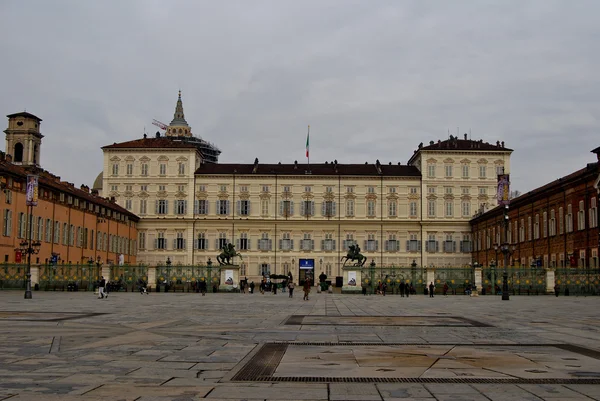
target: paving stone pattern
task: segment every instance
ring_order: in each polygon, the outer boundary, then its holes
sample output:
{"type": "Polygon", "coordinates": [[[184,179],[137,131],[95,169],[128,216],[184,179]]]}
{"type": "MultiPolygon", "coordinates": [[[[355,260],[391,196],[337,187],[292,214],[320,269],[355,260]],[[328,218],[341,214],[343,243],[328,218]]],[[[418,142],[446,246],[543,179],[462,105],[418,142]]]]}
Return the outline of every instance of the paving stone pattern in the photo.
{"type": "Polygon", "coordinates": [[[90,293],[34,292],[32,300],[24,300],[21,291],[0,291],[0,400],[75,400],[280,400],[561,400],[600,400],[600,322],[597,311],[599,297],[512,296],[509,302],[494,296],[413,297],[312,294],[309,301],[283,294],[158,294],[112,293],[108,299],[100,300],[90,293]]]}

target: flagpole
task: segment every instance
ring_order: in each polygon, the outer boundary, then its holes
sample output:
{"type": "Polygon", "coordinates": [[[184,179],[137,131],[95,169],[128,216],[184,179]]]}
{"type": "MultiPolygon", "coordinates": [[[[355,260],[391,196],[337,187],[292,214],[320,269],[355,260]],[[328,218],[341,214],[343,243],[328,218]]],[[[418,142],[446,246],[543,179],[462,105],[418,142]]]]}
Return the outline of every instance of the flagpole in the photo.
{"type": "Polygon", "coordinates": [[[307,140],[306,146],[307,162],[307,166],[309,172],[310,170],[310,152],[309,147],[310,147],[309,143],[310,129],[310,125],[308,125],[307,140]]]}

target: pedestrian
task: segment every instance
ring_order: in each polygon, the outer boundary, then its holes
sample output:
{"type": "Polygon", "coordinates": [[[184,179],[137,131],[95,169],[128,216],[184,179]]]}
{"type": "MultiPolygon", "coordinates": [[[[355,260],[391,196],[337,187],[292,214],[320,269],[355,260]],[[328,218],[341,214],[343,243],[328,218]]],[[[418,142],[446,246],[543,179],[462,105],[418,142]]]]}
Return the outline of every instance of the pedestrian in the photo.
{"type": "Polygon", "coordinates": [[[294,282],[290,282],[288,285],[289,294],[289,298],[293,298],[293,293],[295,286],[294,282]]]}
{"type": "Polygon", "coordinates": [[[310,287],[310,283],[308,279],[306,279],[303,286],[304,296],[303,300],[309,300],[310,287]]]}
{"type": "Polygon", "coordinates": [[[435,286],[434,285],[432,281],[429,286],[429,295],[430,297],[434,297],[435,286]]]}
{"type": "Polygon", "coordinates": [[[406,296],[409,297],[409,294],[415,294],[416,292],[411,282],[410,287],[406,286],[406,296]]]}
{"type": "MultiPolygon", "coordinates": [[[[99,287],[99,294],[98,298],[101,299],[105,298],[105,292],[104,292],[106,284],[106,281],[102,275],[98,285],[99,287]]],[[[108,296],[107,294],[106,297],[108,296]]]]}
{"type": "Polygon", "coordinates": [[[560,287],[558,283],[556,283],[554,287],[555,295],[557,298],[559,295],[560,291],[560,287]]]}
{"type": "Polygon", "coordinates": [[[399,289],[401,297],[404,297],[405,288],[405,284],[402,280],[399,285],[399,289]]]}
{"type": "Polygon", "coordinates": [[[447,294],[449,287],[447,283],[448,282],[444,283],[443,290],[443,295],[446,296],[447,296],[447,294]]]}
{"type": "Polygon", "coordinates": [[[207,291],[207,284],[205,280],[201,280],[200,283],[200,291],[202,294],[202,296],[205,296],[207,291]]]}
{"type": "Polygon", "coordinates": [[[362,288],[362,292],[363,296],[366,296],[367,294],[367,289],[366,285],[363,285],[362,288]]]}
{"type": "Polygon", "coordinates": [[[240,287],[241,293],[245,293],[245,284],[243,280],[241,280],[240,283],[240,287]]]}
{"type": "Polygon", "coordinates": [[[272,291],[273,295],[276,295],[277,293],[277,284],[273,282],[271,283],[272,287],[272,291]]]}
{"type": "Polygon", "coordinates": [[[387,285],[386,283],[382,283],[382,295],[384,296],[386,295],[387,285]]]}
{"type": "Polygon", "coordinates": [[[253,293],[255,286],[254,282],[252,280],[249,286],[250,290],[250,294],[254,294],[253,293]]]}

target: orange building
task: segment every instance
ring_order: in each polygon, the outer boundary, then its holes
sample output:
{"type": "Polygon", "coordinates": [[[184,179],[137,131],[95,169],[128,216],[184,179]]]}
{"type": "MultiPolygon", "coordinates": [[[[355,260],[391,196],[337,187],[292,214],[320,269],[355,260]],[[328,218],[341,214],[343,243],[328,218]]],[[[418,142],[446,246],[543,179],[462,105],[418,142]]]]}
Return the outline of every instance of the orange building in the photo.
{"type": "Polygon", "coordinates": [[[9,127],[4,131],[6,135],[6,153],[0,152],[0,209],[2,213],[2,232],[0,236],[0,259],[5,263],[27,263],[27,256],[20,251],[21,243],[29,239],[29,211],[26,202],[26,183],[28,175],[38,175],[38,204],[32,208],[31,240],[40,242],[39,253],[32,255],[31,264],[48,264],[55,257],[58,264],[84,264],[90,262],[136,264],[138,216],[121,207],[115,202],[90,192],[89,187],[83,185],[79,188],[42,169],[39,163],[41,147],[40,119],[28,112],[9,114],[9,127]]]}

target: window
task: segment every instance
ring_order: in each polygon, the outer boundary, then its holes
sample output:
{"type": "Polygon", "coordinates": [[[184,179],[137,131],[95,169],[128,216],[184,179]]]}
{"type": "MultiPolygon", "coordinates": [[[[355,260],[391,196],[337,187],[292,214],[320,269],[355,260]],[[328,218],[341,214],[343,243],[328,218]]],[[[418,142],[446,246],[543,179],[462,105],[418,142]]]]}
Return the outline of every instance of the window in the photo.
{"type": "Polygon", "coordinates": [[[347,199],[346,202],[346,216],[349,217],[353,217],[354,215],[354,200],[352,199],[347,199]]]}
{"type": "Polygon", "coordinates": [[[456,243],[454,242],[452,234],[447,234],[444,243],[443,247],[445,253],[452,253],[456,252],[456,243]]]}
{"type": "Polygon", "coordinates": [[[486,178],[486,166],[484,165],[480,165],[479,168],[479,178],[486,178]]]}
{"type": "Polygon", "coordinates": [[[45,242],[51,243],[50,242],[52,241],[53,227],[53,222],[51,219],[47,219],[46,221],[45,232],[45,242]]]}
{"type": "Polygon", "coordinates": [[[530,216],[528,216],[527,220],[528,224],[527,235],[527,240],[530,241],[533,239],[533,230],[532,217],[530,216]]]}
{"type": "Polygon", "coordinates": [[[145,249],[146,247],[146,232],[139,232],[138,235],[138,239],[139,249],[145,249]]]}
{"type": "Polygon", "coordinates": [[[551,236],[555,236],[556,234],[556,222],[555,211],[553,208],[550,212],[550,216],[549,225],[548,230],[549,228],[549,235],[551,236]]]}
{"type": "Polygon", "coordinates": [[[184,193],[186,189],[185,186],[186,185],[178,185],[178,192],[183,193],[184,193]]]}
{"type": "Polygon", "coordinates": [[[445,165],[445,177],[447,178],[451,178],[453,175],[453,166],[451,165],[445,165]]]}
{"type": "Polygon", "coordinates": [[[222,249],[224,247],[228,245],[229,241],[225,232],[220,232],[216,242],[216,245],[218,249],[222,249]]]}
{"type": "Polygon", "coordinates": [[[248,191],[248,186],[246,185],[240,185],[239,190],[239,191],[243,193],[247,193],[248,191]]]}
{"type": "Polygon", "coordinates": [[[279,214],[284,217],[288,217],[293,216],[293,202],[288,200],[283,200],[281,201],[280,202],[280,207],[279,214]]]}
{"type": "Polygon", "coordinates": [[[261,215],[264,216],[268,216],[269,214],[269,200],[267,199],[262,199],[261,202],[261,215]]]}
{"type": "Polygon", "coordinates": [[[367,239],[364,244],[365,251],[372,252],[374,252],[378,250],[378,241],[376,238],[376,234],[372,233],[368,233],[367,235],[367,239]]]}
{"type": "Polygon", "coordinates": [[[261,263],[260,266],[260,274],[263,276],[269,276],[270,274],[270,265],[266,263],[261,263]]]}
{"type": "Polygon", "coordinates": [[[534,239],[539,239],[540,237],[540,223],[539,214],[537,214],[535,215],[534,226],[534,239]]]}
{"type": "Polygon", "coordinates": [[[148,164],[146,163],[142,163],[140,167],[141,167],[141,175],[144,176],[148,176],[148,164]]]}
{"type": "Polygon", "coordinates": [[[262,192],[265,193],[269,193],[269,186],[267,185],[263,185],[262,188],[262,192]]]}
{"type": "Polygon", "coordinates": [[[354,192],[354,187],[349,186],[347,187],[346,188],[346,192],[349,193],[349,194],[354,192]]]}
{"type": "Polygon", "coordinates": [[[354,240],[353,235],[354,234],[346,234],[346,238],[343,242],[343,248],[344,251],[348,251],[350,246],[352,245],[356,245],[358,243],[354,240]]]}
{"type": "Polygon", "coordinates": [[[112,167],[112,175],[114,176],[118,176],[119,170],[119,165],[117,164],[113,164],[112,167]]]}
{"type": "Polygon", "coordinates": [[[314,240],[311,239],[311,234],[309,233],[304,233],[303,238],[300,245],[301,249],[301,250],[306,251],[314,250],[314,240]]]}
{"type": "Polygon", "coordinates": [[[250,201],[248,200],[240,200],[238,201],[237,202],[237,209],[238,215],[242,216],[246,216],[250,215],[250,201]]]}
{"type": "Polygon", "coordinates": [[[578,219],[578,230],[584,230],[585,228],[585,217],[584,202],[582,201],[579,202],[578,219]]]}
{"type": "Polygon", "coordinates": [[[572,205],[568,204],[570,205],[567,205],[566,226],[566,232],[569,233],[573,231],[573,222],[572,205]]]}
{"type": "Polygon", "coordinates": [[[178,166],[178,174],[180,175],[184,175],[185,173],[185,163],[179,163],[178,166]]]}
{"type": "Polygon", "coordinates": [[[444,187],[444,193],[447,195],[452,195],[453,193],[453,187],[444,187]]]}
{"type": "Polygon", "coordinates": [[[115,192],[118,191],[118,185],[111,185],[111,191],[115,192]]]}
{"type": "Polygon", "coordinates": [[[464,217],[468,217],[471,215],[470,206],[471,206],[470,202],[466,201],[463,201],[461,206],[462,212],[462,216],[464,217]]]}
{"type": "Polygon", "coordinates": [[[310,201],[306,200],[308,201],[302,201],[301,204],[301,215],[307,217],[314,216],[315,208],[315,203],[314,201],[310,201]]]}
{"type": "Polygon", "coordinates": [[[333,193],[333,187],[331,186],[326,186],[325,191],[327,193],[333,193]]]}
{"type": "Polygon", "coordinates": [[[280,250],[286,251],[293,250],[293,239],[291,239],[289,231],[288,233],[284,233],[282,234],[282,238],[280,240],[280,245],[279,243],[280,250]]]}
{"type": "Polygon", "coordinates": [[[393,200],[392,200],[388,202],[388,216],[391,217],[396,217],[397,215],[397,201],[393,200]]]}
{"type": "Polygon", "coordinates": [[[376,215],[376,202],[373,200],[369,200],[367,203],[367,217],[375,217],[376,215]]]}
{"type": "Polygon", "coordinates": [[[272,241],[273,240],[269,239],[268,233],[262,233],[258,243],[258,249],[262,251],[270,251],[272,248],[272,241]]]}
{"type": "Polygon", "coordinates": [[[598,220],[597,202],[597,198],[595,197],[591,199],[589,213],[589,228],[593,228],[597,227],[598,220]]]}
{"type": "Polygon", "coordinates": [[[94,248],[94,230],[90,230],[89,247],[89,249],[93,250],[94,248]]]}
{"type": "Polygon", "coordinates": [[[217,200],[216,202],[217,214],[220,215],[229,215],[229,200],[217,200]]]}
{"type": "Polygon", "coordinates": [[[69,234],[69,244],[70,246],[74,246],[75,242],[75,229],[74,225],[70,225],[69,234]]]}
{"type": "Polygon", "coordinates": [[[496,166],[496,173],[497,177],[499,175],[503,175],[504,173],[504,166],[498,165],[500,166],[496,166]]]}
{"type": "Polygon", "coordinates": [[[390,194],[396,193],[397,189],[396,187],[390,187],[389,186],[388,191],[390,194]]]}
{"type": "Polygon", "coordinates": [[[129,176],[133,174],[133,164],[129,163],[126,166],[126,174],[129,175],[129,176]]]}
{"type": "Polygon", "coordinates": [[[407,240],[407,251],[410,252],[417,252],[421,250],[421,241],[418,240],[418,235],[416,234],[409,234],[409,240],[407,240]]]}
{"type": "Polygon", "coordinates": [[[483,187],[479,187],[478,190],[479,188],[479,195],[483,195],[483,196],[487,195],[487,188],[483,187]]]}
{"type": "Polygon", "coordinates": [[[201,233],[198,233],[196,241],[195,248],[199,250],[205,250],[207,249],[207,245],[206,234],[203,232],[199,232],[201,233]]]}
{"type": "Polygon", "coordinates": [[[547,212],[543,212],[542,228],[542,232],[543,238],[546,238],[548,235],[548,216],[547,212]]]}
{"type": "Polygon", "coordinates": [[[158,185],[158,190],[159,192],[163,192],[166,191],[166,186],[164,185],[158,185]]]}
{"type": "Polygon", "coordinates": [[[3,215],[3,236],[7,236],[10,237],[12,233],[12,211],[8,209],[5,209],[3,215]]]}
{"type": "Polygon", "coordinates": [[[165,163],[161,163],[159,166],[159,175],[166,175],[167,169],[167,165],[165,163]]]}
{"type": "Polygon", "coordinates": [[[83,235],[81,227],[77,227],[77,232],[76,236],[77,240],[76,246],[78,247],[82,247],[83,245],[83,235]]]}
{"type": "Polygon", "coordinates": [[[461,187],[461,194],[464,195],[469,195],[470,193],[470,188],[468,187],[461,187]]]}
{"type": "Polygon", "coordinates": [[[558,225],[559,223],[559,234],[561,234],[562,235],[564,231],[564,221],[565,223],[564,216],[564,212],[563,207],[560,207],[559,210],[558,225]]]}
{"type": "MultiPolygon", "coordinates": [[[[131,192],[132,190],[132,185],[126,185],[125,187],[125,191],[131,192]]],[[[78,201],[77,199],[76,202],[78,201]]]]}
{"type": "Polygon", "coordinates": [[[333,240],[333,234],[329,233],[326,233],[324,238],[322,241],[321,247],[322,251],[335,251],[336,249],[336,242],[334,238],[333,240]]]}
{"type": "Polygon", "coordinates": [[[199,185],[198,187],[198,191],[201,192],[206,192],[206,186],[204,185],[199,185]]]}
{"type": "Polygon", "coordinates": [[[409,204],[409,216],[412,217],[417,217],[417,202],[413,201],[412,200],[409,204]]]}
{"type": "Polygon", "coordinates": [[[220,185],[220,192],[227,192],[227,185],[220,185]]]}
{"type": "Polygon", "coordinates": [[[178,232],[176,233],[176,237],[174,240],[174,246],[173,248],[177,250],[183,250],[186,248],[185,243],[184,233],[182,232],[178,232]]]}
{"type": "Polygon", "coordinates": [[[24,213],[20,212],[18,216],[18,230],[17,237],[20,238],[25,238],[26,234],[26,218],[24,213]]]}
{"type": "Polygon", "coordinates": [[[448,217],[452,217],[453,215],[453,202],[449,201],[451,202],[445,202],[445,216],[448,217]]]}
{"type": "Polygon", "coordinates": [[[434,178],[435,176],[435,164],[428,164],[427,169],[428,173],[428,177],[430,178],[434,178]]]}
{"type": "Polygon", "coordinates": [[[132,209],[132,200],[130,199],[126,199],[125,202],[125,209],[130,210],[132,209]]]}
{"type": "Polygon", "coordinates": [[[367,189],[368,194],[375,194],[375,187],[373,186],[368,186],[367,189]]]}
{"type": "Polygon", "coordinates": [[[429,194],[434,194],[432,195],[436,194],[436,187],[434,186],[429,186],[427,187],[428,193],[429,194]]]}
{"type": "Polygon", "coordinates": [[[471,240],[470,235],[466,234],[464,234],[462,240],[460,244],[460,252],[468,253],[472,252],[472,244],[471,240]]]}
{"type": "Polygon", "coordinates": [[[59,244],[60,242],[60,223],[57,221],[55,221],[54,226],[54,235],[53,239],[55,244],[59,244]]]}
{"type": "Polygon", "coordinates": [[[202,215],[206,215],[208,214],[208,210],[209,204],[207,200],[202,199],[200,200],[196,200],[195,203],[195,214],[202,215]]]}
{"type": "Polygon", "coordinates": [[[439,250],[439,245],[437,241],[436,242],[435,234],[428,234],[428,239],[426,243],[426,251],[432,253],[438,252],[439,250]]]}
{"type": "Polygon", "coordinates": [[[467,164],[463,164],[462,167],[462,178],[469,178],[469,165],[467,164]]]}
{"type": "Polygon", "coordinates": [[[409,187],[409,193],[412,194],[417,194],[418,192],[418,188],[416,187],[409,187]]]}
{"type": "Polygon", "coordinates": [[[250,248],[250,244],[247,233],[241,233],[238,242],[238,249],[241,250],[249,250],[250,248]]]}
{"type": "Polygon", "coordinates": [[[180,215],[185,215],[187,212],[187,200],[176,200],[175,203],[175,214],[180,215]]]}
{"type": "Polygon", "coordinates": [[[166,240],[164,232],[158,232],[156,240],[155,248],[158,249],[166,249],[166,240]]]}
{"type": "Polygon", "coordinates": [[[524,219],[521,219],[519,230],[519,240],[520,242],[524,242],[525,240],[525,228],[524,219]]]}
{"type": "Polygon", "coordinates": [[[434,200],[429,200],[428,203],[428,216],[431,217],[435,217],[436,215],[436,201],[434,200]]]}
{"type": "Polygon", "coordinates": [[[332,275],[332,265],[329,263],[327,263],[325,270],[326,275],[329,277],[333,276],[332,275]]]}
{"type": "Polygon", "coordinates": [[[391,252],[396,252],[400,250],[399,243],[399,242],[396,238],[396,234],[390,234],[387,241],[385,245],[386,251],[391,252]]]}
{"type": "Polygon", "coordinates": [[[145,199],[140,199],[140,203],[139,212],[140,215],[144,215],[147,214],[147,200],[145,199]]]}
{"type": "MultiPolygon", "coordinates": [[[[96,249],[99,251],[103,250],[102,249],[102,240],[103,236],[101,232],[98,232],[97,235],[97,245],[96,249]]],[[[56,238],[55,241],[56,243],[56,238]]],[[[56,223],[58,223],[57,221],[56,223]]]]}
{"type": "Polygon", "coordinates": [[[12,202],[12,191],[11,191],[7,189],[6,188],[5,193],[6,204],[11,204],[12,202]]]}
{"type": "Polygon", "coordinates": [[[164,215],[168,214],[168,200],[161,199],[156,201],[156,214],[160,215],[164,215]]]}
{"type": "Polygon", "coordinates": [[[336,203],[332,201],[324,201],[322,204],[322,215],[325,217],[332,217],[336,215],[336,203]]]}

